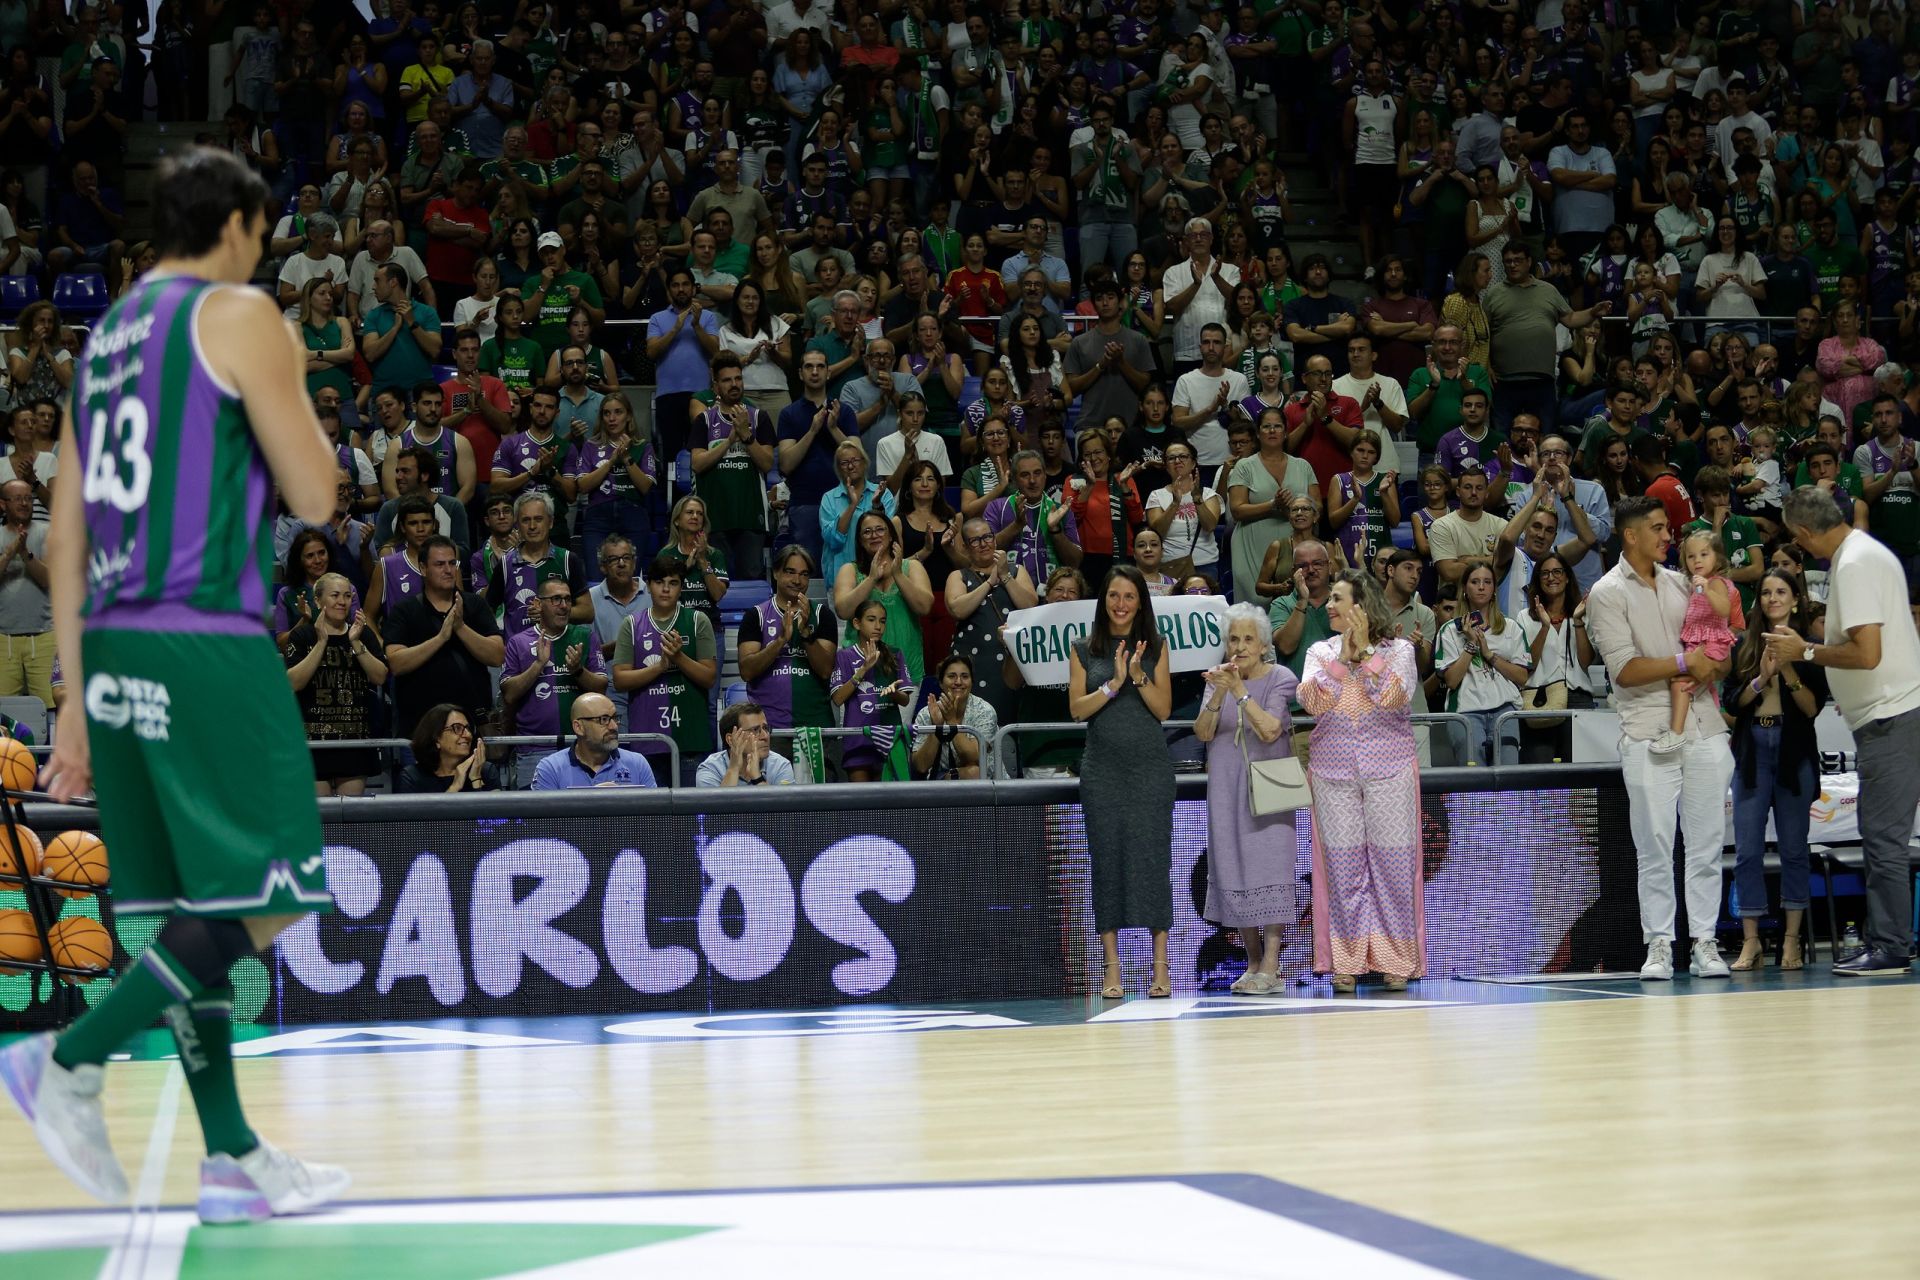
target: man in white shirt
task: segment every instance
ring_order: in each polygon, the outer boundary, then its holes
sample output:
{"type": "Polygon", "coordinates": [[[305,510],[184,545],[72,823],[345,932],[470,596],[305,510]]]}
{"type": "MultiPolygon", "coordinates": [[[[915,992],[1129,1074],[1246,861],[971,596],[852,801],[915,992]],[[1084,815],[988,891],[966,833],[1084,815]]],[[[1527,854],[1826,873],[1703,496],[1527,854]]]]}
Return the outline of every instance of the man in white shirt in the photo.
{"type": "Polygon", "coordinates": [[[1726,86],[1727,112],[1715,126],[1716,149],[1725,167],[1728,182],[1734,182],[1732,164],[1738,153],[1733,141],[1733,134],[1738,129],[1745,128],[1752,131],[1759,155],[1771,155],[1772,127],[1764,117],[1751,109],[1747,81],[1742,77],[1734,77],[1726,86]]]}
{"type": "Polygon", "coordinates": [[[1334,394],[1351,398],[1361,406],[1365,431],[1375,436],[1380,445],[1381,468],[1392,470],[1398,458],[1393,443],[1408,421],[1406,395],[1399,382],[1376,371],[1373,339],[1367,334],[1355,334],[1347,340],[1349,372],[1334,380],[1332,390],[1334,394]]]}
{"type": "Polygon", "coordinates": [[[1227,343],[1226,329],[1222,324],[1209,322],[1202,327],[1199,337],[1200,366],[1178,377],[1172,400],[1171,422],[1175,430],[1185,434],[1201,468],[1216,467],[1225,462],[1229,452],[1224,417],[1229,408],[1252,395],[1245,375],[1224,366],[1227,343]]]}
{"type": "Polygon", "coordinates": [[[1673,538],[1666,511],[1656,497],[1624,498],[1614,513],[1622,544],[1621,560],[1587,595],[1587,626],[1591,644],[1608,669],[1622,726],[1622,768],[1638,865],[1638,898],[1647,957],[1639,975],[1644,982],[1672,979],[1672,944],[1675,932],[1674,836],[1677,822],[1685,837],[1684,881],[1694,977],[1728,977],[1730,972],[1714,941],[1721,896],[1721,852],[1726,829],[1725,799],[1735,764],[1727,742],[1727,726],[1712,695],[1726,669],[1701,648],[1685,649],[1679,638],[1691,596],[1684,576],[1662,565],[1673,538]],[[1670,686],[1692,690],[1686,732],[1670,745],[1670,686]]]}
{"type": "Polygon", "coordinates": [[[1920,635],[1916,634],[1904,572],[1893,552],[1868,534],[1850,528],[1827,493],[1803,486],[1786,497],[1782,519],[1797,545],[1810,556],[1830,561],[1825,644],[1815,644],[1784,627],[1769,633],[1769,652],[1777,663],[1812,662],[1827,669],[1831,692],[1854,735],[1859,783],[1857,815],[1865,866],[1868,924],[1866,949],[1833,965],[1839,976],[1880,976],[1908,974],[1912,895],[1908,849],[1920,790],[1920,666],[1920,635]]]}
{"type": "Polygon", "coordinates": [[[374,280],[376,271],[391,261],[405,268],[413,286],[427,306],[435,306],[436,302],[423,262],[412,248],[396,244],[392,223],[385,220],[377,220],[366,227],[365,246],[355,257],[349,273],[345,312],[357,321],[363,317],[363,299],[375,296],[374,280]]]}
{"type": "Polygon", "coordinates": [[[1212,256],[1213,225],[1204,218],[1190,218],[1185,227],[1185,242],[1190,257],[1169,267],[1161,280],[1167,315],[1175,319],[1173,338],[1173,362],[1176,372],[1184,372],[1199,362],[1201,329],[1206,323],[1225,324],[1233,288],[1240,282],[1239,269],[1212,256]]]}

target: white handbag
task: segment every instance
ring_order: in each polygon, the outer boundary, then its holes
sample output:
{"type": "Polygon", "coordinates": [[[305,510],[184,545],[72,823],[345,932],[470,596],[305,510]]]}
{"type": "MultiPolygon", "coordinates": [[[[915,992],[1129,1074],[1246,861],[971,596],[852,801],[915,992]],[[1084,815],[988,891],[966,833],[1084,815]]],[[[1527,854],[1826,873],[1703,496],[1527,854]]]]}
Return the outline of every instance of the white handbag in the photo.
{"type": "MultiPolygon", "coordinates": [[[[1291,755],[1268,760],[1248,760],[1248,793],[1251,812],[1257,817],[1287,813],[1311,806],[1311,791],[1304,766],[1298,758],[1291,755]]],[[[1236,728],[1236,742],[1244,752],[1245,716],[1242,712],[1236,728]]]]}

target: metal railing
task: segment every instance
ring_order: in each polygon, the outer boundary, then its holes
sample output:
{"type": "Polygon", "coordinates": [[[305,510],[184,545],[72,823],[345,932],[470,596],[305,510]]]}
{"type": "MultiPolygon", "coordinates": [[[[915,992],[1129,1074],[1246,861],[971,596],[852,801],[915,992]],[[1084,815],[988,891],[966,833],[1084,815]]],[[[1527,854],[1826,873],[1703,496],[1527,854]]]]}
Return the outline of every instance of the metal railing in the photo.
{"type": "MultiPolygon", "coordinates": [[[[1013,775],[1007,771],[1010,757],[1006,749],[1009,742],[1020,733],[1054,733],[1075,732],[1085,734],[1089,723],[1080,721],[1012,723],[1001,728],[994,737],[994,754],[997,778],[1010,779],[1013,775]]],[[[1470,742],[1470,721],[1461,713],[1435,712],[1413,713],[1411,720],[1415,727],[1430,727],[1436,725],[1458,726],[1459,741],[1464,745],[1470,742]]],[[[1289,718],[1289,734],[1311,730],[1316,721],[1311,716],[1294,716],[1289,718]]],[[[1163,728],[1170,730],[1189,730],[1197,723],[1195,719],[1161,721],[1163,728]]]]}
{"type": "MultiPolygon", "coordinates": [[[[790,742],[804,732],[816,731],[825,739],[865,737],[866,728],[859,727],[833,726],[812,730],[806,727],[775,729],[770,731],[770,736],[776,741],[790,742]]],[[[937,726],[948,727],[972,737],[985,748],[987,744],[976,729],[969,725],[937,726]]],[[[902,731],[907,737],[908,750],[911,752],[915,729],[909,724],[902,724],[902,731]]],[[[989,776],[983,767],[983,777],[989,776]]],[[[816,783],[828,780],[816,779],[816,783]]]]}

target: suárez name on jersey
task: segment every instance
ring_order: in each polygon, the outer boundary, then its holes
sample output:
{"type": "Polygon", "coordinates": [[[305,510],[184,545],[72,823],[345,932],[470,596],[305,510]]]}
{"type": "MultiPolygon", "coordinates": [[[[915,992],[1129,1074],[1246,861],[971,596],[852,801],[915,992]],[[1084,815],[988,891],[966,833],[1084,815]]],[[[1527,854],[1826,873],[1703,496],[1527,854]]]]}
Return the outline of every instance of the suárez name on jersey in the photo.
{"type": "Polygon", "coordinates": [[[135,318],[129,323],[117,326],[103,333],[95,334],[88,348],[88,355],[95,357],[112,357],[146,340],[151,334],[154,323],[153,315],[142,315],[135,318]]]}

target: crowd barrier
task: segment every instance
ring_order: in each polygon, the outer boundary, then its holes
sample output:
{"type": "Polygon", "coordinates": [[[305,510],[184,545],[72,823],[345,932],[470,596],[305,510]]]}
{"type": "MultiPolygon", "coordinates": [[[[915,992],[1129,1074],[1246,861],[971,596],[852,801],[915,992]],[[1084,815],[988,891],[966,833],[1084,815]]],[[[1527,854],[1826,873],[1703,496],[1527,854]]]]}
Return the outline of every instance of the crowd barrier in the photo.
{"type": "MultiPolygon", "coordinates": [[[[815,1007],[861,999],[902,1005],[1081,996],[1098,987],[1099,952],[1091,914],[1088,853],[1074,780],[998,780],[704,791],[606,790],[321,800],[331,884],[340,910],[301,922],[261,961],[235,971],[243,1016],[274,1023],[397,1022],[447,1016],[524,1016],[815,1007]]],[[[1429,974],[1494,976],[1627,969],[1640,962],[1633,854],[1617,768],[1565,765],[1431,770],[1422,775],[1429,974]]],[[[1175,913],[1170,946],[1176,990],[1218,988],[1238,960],[1222,929],[1201,919],[1208,834],[1204,776],[1179,778],[1169,885],[1175,913]]],[[[1297,825],[1300,921],[1289,932],[1283,966],[1296,977],[1309,969],[1310,835],[1305,815],[1297,825]]],[[[43,832],[93,825],[92,813],[29,805],[28,822],[43,832]]],[[[0,1007],[20,1009],[31,978],[0,979],[0,1007]]],[[[1124,934],[1128,965],[1146,966],[1148,936],[1124,934]]],[[[146,938],[122,931],[123,946],[136,951],[146,938]]]]}

